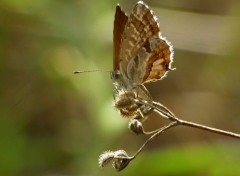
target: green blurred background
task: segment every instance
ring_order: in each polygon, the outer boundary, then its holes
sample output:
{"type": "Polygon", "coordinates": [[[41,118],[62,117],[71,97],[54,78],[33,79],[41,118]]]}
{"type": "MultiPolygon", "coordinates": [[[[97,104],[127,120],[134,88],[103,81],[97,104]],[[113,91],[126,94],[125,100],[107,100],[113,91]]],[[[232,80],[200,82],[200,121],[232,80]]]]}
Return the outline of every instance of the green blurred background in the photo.
{"type": "MultiPolygon", "coordinates": [[[[98,157],[104,150],[112,150],[125,149],[129,154],[133,154],[147,138],[132,134],[127,128],[127,119],[122,119],[112,106],[112,83],[108,73],[100,72],[74,75],[72,71],[79,70],[102,69],[112,70],[112,33],[115,7],[118,2],[128,12],[137,1],[131,0],[90,0],[43,0],[39,1],[25,0],[0,0],[0,176],[62,176],[133,175],[240,175],[240,141],[235,139],[185,127],[179,127],[172,129],[160,136],[146,148],[142,154],[123,171],[118,173],[111,167],[100,169],[98,165],[98,157]]],[[[144,1],[152,8],[159,19],[162,32],[174,46],[175,52],[175,58],[173,66],[178,69],[169,73],[167,78],[156,83],[148,84],[148,88],[155,100],[161,102],[169,108],[178,116],[184,119],[218,128],[240,133],[240,36],[240,2],[236,0],[194,0],[148,0],[144,1]]],[[[154,115],[146,123],[146,127],[150,130],[159,127],[165,122],[154,115]]]]}

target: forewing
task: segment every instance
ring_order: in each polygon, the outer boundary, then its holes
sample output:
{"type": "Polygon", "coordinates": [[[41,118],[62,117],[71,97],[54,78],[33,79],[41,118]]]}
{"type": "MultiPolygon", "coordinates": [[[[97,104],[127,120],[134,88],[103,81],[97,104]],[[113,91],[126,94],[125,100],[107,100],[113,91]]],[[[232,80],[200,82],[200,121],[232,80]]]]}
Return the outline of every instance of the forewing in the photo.
{"type": "Polygon", "coordinates": [[[122,10],[118,4],[116,7],[116,8],[114,24],[113,37],[114,48],[114,52],[113,69],[114,71],[119,70],[119,60],[120,47],[121,43],[122,35],[123,32],[128,18],[127,16],[122,10]]]}
{"type": "Polygon", "coordinates": [[[123,33],[122,36],[120,55],[120,70],[122,74],[126,74],[127,68],[127,66],[131,58],[132,59],[136,55],[139,49],[149,38],[155,35],[158,35],[159,29],[159,27],[156,21],[156,17],[153,16],[152,12],[148,7],[148,6],[141,1],[139,1],[135,6],[130,14],[128,19],[123,33]]]}

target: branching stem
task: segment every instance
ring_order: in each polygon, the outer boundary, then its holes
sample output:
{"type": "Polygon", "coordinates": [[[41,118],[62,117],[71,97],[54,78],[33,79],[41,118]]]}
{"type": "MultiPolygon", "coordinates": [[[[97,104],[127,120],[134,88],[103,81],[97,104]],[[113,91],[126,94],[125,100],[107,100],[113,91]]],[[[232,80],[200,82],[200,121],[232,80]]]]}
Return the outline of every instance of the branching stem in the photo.
{"type": "MultiPolygon", "coordinates": [[[[133,156],[129,156],[124,152],[124,154],[121,150],[113,153],[114,154],[115,153],[119,154],[115,156],[103,154],[100,157],[100,163],[102,167],[104,166],[104,162],[106,162],[108,158],[112,159],[113,158],[115,160],[113,165],[118,170],[116,171],[120,171],[127,167],[129,163],[137,157],[146,146],[149,142],[150,142],[155,138],[167,130],[173,127],[181,125],[198,129],[211,132],[214,133],[231,137],[235,138],[240,139],[240,134],[235,133],[228,131],[221,130],[216,128],[214,128],[196,123],[191,122],[184,120],[181,119],[176,116],[166,107],[160,103],[156,102],[149,102],[138,98],[134,100],[138,103],[151,107],[154,111],[170,121],[170,123],[156,130],[149,133],[151,135],[133,156]]],[[[148,134],[145,131],[144,134],[148,134]]]]}
{"type": "Polygon", "coordinates": [[[218,129],[196,123],[195,123],[180,119],[173,114],[170,110],[160,103],[155,102],[149,103],[143,100],[141,100],[139,99],[140,102],[146,105],[151,107],[158,113],[164,117],[165,117],[169,120],[173,122],[177,122],[177,124],[182,125],[207,131],[223,135],[231,137],[240,139],[240,134],[235,133],[228,131],[218,129]]]}
{"type": "Polygon", "coordinates": [[[168,129],[169,129],[177,125],[179,125],[179,123],[175,121],[173,122],[172,122],[169,124],[161,128],[149,138],[145,142],[134,155],[133,158],[135,158],[143,149],[146,145],[156,137],[167,130],[168,129]]]}

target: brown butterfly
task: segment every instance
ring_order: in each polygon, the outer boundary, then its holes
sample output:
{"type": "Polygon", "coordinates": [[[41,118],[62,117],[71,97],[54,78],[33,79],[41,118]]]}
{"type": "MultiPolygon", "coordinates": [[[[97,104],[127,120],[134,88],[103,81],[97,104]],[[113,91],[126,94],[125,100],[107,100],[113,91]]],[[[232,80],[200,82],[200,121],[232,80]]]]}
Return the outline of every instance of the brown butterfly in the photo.
{"type": "Polygon", "coordinates": [[[140,0],[134,7],[130,14],[128,15],[124,13],[119,5],[116,6],[114,26],[113,34],[114,50],[113,71],[111,72],[111,76],[114,86],[114,105],[120,112],[122,116],[133,118],[143,117],[152,111],[154,108],[137,100],[143,100],[147,102],[153,102],[150,94],[147,90],[144,85],[146,83],[158,81],[165,77],[168,72],[172,70],[171,65],[173,61],[173,49],[170,43],[166,39],[161,36],[159,25],[157,19],[147,5],[140,0]]]}

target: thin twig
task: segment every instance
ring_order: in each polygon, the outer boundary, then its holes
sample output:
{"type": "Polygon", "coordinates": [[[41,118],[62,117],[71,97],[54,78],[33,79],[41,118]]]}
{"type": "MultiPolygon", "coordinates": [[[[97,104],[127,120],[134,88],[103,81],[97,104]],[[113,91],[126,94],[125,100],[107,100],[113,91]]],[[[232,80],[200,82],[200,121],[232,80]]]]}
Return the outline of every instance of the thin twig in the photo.
{"type": "MultiPolygon", "coordinates": [[[[140,103],[144,105],[148,106],[154,109],[154,111],[161,115],[161,116],[166,118],[170,121],[172,121],[167,125],[162,127],[150,133],[153,133],[151,137],[150,136],[132,157],[128,156],[125,151],[120,150],[115,152],[108,152],[101,155],[100,156],[99,162],[101,167],[105,167],[104,166],[109,160],[110,159],[114,159],[113,165],[116,170],[119,171],[123,170],[126,166],[127,167],[130,162],[138,156],[147,144],[162,133],[171,128],[178,125],[182,125],[202,130],[227,136],[235,138],[240,139],[240,134],[235,133],[228,131],[221,130],[216,128],[214,128],[196,123],[195,123],[180,119],[173,114],[170,110],[163,105],[159,103],[155,102],[150,102],[137,98],[139,99],[135,99],[136,103],[140,103]]],[[[144,133],[145,135],[144,129],[141,129],[144,133]]]]}
{"type": "Polygon", "coordinates": [[[214,128],[207,126],[191,122],[186,121],[184,120],[180,120],[180,124],[186,126],[195,128],[203,130],[208,131],[219,134],[227,136],[236,138],[240,139],[240,134],[235,133],[228,131],[221,130],[216,128],[214,128]]]}
{"type": "Polygon", "coordinates": [[[146,141],[139,149],[133,156],[132,159],[136,157],[143,149],[146,145],[156,137],[168,129],[170,129],[170,128],[180,124],[179,122],[175,121],[173,122],[172,122],[169,124],[161,128],[149,138],[146,140],[146,141]]]}
{"type": "Polygon", "coordinates": [[[140,99],[139,101],[144,104],[149,106],[153,108],[155,112],[156,112],[165,117],[171,121],[180,123],[182,125],[186,126],[203,130],[219,134],[235,138],[240,139],[240,134],[235,133],[228,131],[218,129],[196,123],[195,123],[180,119],[176,116],[167,108],[163,105],[159,103],[155,102],[150,103],[146,101],[140,99]]]}

